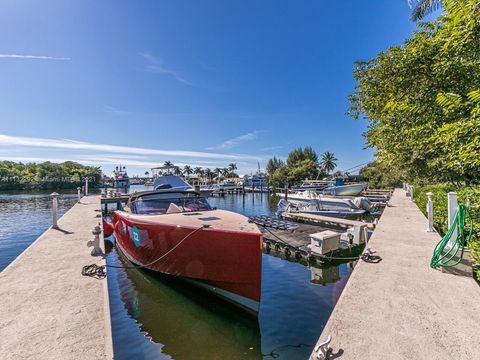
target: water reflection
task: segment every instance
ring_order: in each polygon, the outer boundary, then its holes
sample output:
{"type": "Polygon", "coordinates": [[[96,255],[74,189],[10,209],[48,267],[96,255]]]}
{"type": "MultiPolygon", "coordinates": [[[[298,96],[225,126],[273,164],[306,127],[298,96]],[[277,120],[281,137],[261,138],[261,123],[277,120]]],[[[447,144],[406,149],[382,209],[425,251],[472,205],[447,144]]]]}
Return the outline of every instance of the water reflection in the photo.
{"type": "Polygon", "coordinates": [[[334,283],[340,280],[339,266],[329,266],[331,267],[322,268],[310,267],[311,277],[311,283],[321,285],[326,285],[330,283],[334,283]]]}
{"type": "Polygon", "coordinates": [[[151,339],[162,344],[162,353],[176,359],[261,359],[260,344],[260,331],[257,319],[246,315],[229,304],[206,293],[201,290],[175,278],[160,275],[144,270],[131,269],[126,271],[129,284],[120,284],[120,291],[121,299],[129,316],[135,319],[138,323],[142,332],[151,339]]]}

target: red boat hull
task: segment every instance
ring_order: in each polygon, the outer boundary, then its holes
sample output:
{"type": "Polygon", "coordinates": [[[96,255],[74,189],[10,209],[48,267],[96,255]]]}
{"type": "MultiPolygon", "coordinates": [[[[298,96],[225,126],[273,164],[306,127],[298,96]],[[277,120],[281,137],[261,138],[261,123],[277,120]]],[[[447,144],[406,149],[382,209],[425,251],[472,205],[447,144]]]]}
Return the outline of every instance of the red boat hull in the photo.
{"type": "Polygon", "coordinates": [[[127,258],[132,262],[154,271],[184,278],[189,281],[218,295],[254,314],[258,313],[260,300],[261,286],[261,274],[262,242],[261,233],[221,230],[213,228],[202,228],[159,223],[136,219],[131,216],[124,216],[122,212],[114,212],[112,216],[117,243],[127,258]]]}

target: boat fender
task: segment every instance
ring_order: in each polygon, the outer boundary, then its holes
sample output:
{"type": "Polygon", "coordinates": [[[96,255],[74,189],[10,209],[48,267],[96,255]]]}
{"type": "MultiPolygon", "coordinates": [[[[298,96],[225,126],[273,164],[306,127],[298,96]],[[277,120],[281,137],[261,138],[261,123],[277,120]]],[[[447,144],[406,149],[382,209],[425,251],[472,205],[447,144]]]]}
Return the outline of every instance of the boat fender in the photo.
{"type": "Polygon", "coordinates": [[[291,250],[288,248],[287,247],[284,251],[286,257],[289,258],[291,255],[291,250]]]}
{"type": "Polygon", "coordinates": [[[102,219],[103,232],[105,237],[108,237],[112,235],[114,230],[113,225],[109,223],[102,219]]]}
{"type": "Polygon", "coordinates": [[[281,249],[279,244],[275,244],[275,248],[274,246],[276,252],[279,252],[280,250],[281,249]]]}
{"type": "Polygon", "coordinates": [[[269,250],[271,249],[271,244],[268,240],[265,245],[266,249],[269,250]]]}

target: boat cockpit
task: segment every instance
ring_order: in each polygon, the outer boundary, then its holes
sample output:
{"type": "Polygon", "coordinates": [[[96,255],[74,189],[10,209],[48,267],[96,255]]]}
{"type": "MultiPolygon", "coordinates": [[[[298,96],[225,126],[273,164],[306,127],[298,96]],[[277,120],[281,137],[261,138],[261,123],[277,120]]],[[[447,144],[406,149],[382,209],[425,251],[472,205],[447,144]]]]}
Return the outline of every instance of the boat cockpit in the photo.
{"type": "Polygon", "coordinates": [[[157,215],[194,212],[213,210],[205,197],[202,197],[197,193],[193,191],[174,191],[170,192],[160,191],[154,191],[152,192],[138,193],[131,197],[124,209],[124,211],[134,214],[145,215],[157,215]]]}

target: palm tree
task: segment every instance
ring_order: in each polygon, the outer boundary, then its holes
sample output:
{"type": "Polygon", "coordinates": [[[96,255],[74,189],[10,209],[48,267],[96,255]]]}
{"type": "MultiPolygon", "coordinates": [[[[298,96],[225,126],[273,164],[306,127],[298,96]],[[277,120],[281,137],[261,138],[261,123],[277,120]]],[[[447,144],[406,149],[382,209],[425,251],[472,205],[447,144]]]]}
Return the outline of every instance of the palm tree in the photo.
{"type": "Polygon", "coordinates": [[[237,166],[236,163],[232,163],[228,164],[228,170],[232,173],[236,172],[234,171],[237,170],[237,166]]]}
{"type": "Polygon", "coordinates": [[[149,172],[148,171],[144,171],[146,172],[144,173],[147,178],[149,176],[149,172]]]}
{"type": "Polygon", "coordinates": [[[228,168],[222,168],[221,170],[221,174],[223,178],[225,178],[229,177],[230,171],[230,169],[228,168]]]}
{"type": "Polygon", "coordinates": [[[188,165],[185,165],[183,169],[183,173],[189,177],[192,172],[192,168],[188,165]]]}
{"type": "Polygon", "coordinates": [[[170,161],[165,161],[163,166],[166,167],[167,167],[166,172],[167,175],[171,173],[171,169],[168,169],[168,167],[172,167],[173,165],[174,164],[170,161]]]}
{"type": "Polygon", "coordinates": [[[218,168],[215,168],[213,171],[213,173],[217,176],[215,177],[220,177],[221,173],[222,173],[222,169],[218,168]]]}
{"type": "Polygon", "coordinates": [[[182,172],[180,168],[181,167],[175,166],[173,170],[173,174],[177,176],[183,175],[182,174],[182,172]]]}
{"type": "Polygon", "coordinates": [[[417,21],[423,19],[426,15],[438,9],[442,6],[442,0],[408,0],[409,5],[413,8],[411,15],[411,21],[417,21]]]}
{"type": "Polygon", "coordinates": [[[208,168],[204,171],[204,175],[210,180],[214,177],[215,173],[209,168],[208,168]]]}
{"type": "Polygon", "coordinates": [[[193,173],[199,177],[199,178],[203,178],[204,172],[203,174],[203,169],[200,167],[196,167],[193,169],[193,173]]]}
{"type": "Polygon", "coordinates": [[[322,158],[320,162],[320,166],[322,170],[326,172],[328,174],[333,170],[334,170],[337,164],[336,165],[337,158],[335,158],[334,154],[328,151],[326,151],[326,152],[322,154],[322,158]]]}

